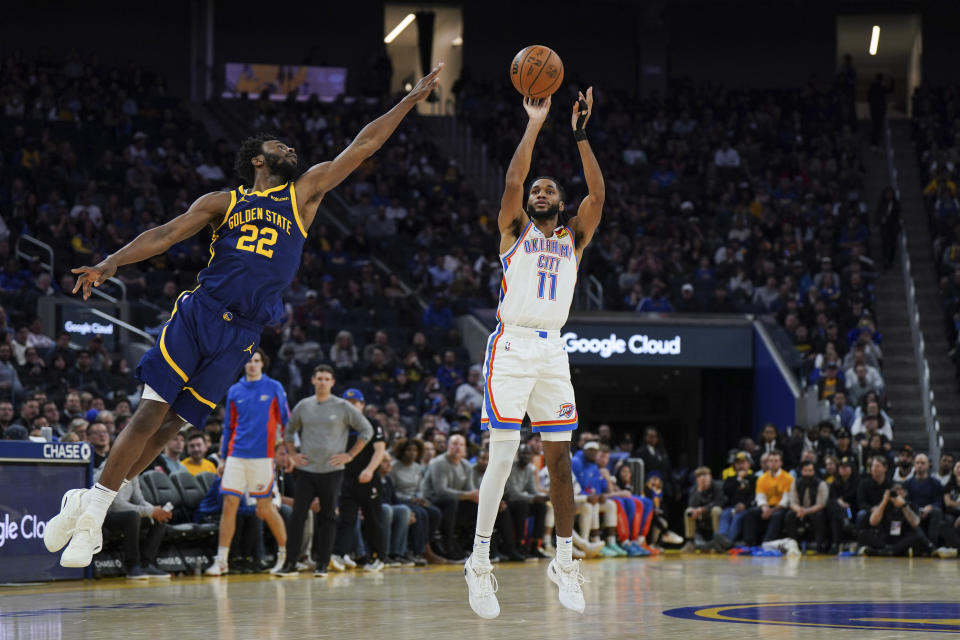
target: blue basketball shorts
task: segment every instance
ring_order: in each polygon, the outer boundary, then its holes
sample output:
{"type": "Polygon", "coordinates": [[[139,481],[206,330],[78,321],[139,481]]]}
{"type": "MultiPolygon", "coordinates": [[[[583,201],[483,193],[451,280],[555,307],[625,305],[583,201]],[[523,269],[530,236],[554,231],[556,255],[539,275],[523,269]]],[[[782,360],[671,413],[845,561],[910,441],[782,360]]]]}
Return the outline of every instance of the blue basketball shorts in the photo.
{"type": "Polygon", "coordinates": [[[148,385],[167,402],[175,413],[194,426],[202,428],[208,416],[223,398],[231,385],[237,381],[246,363],[258,347],[262,330],[261,326],[239,317],[224,307],[205,292],[201,286],[191,291],[182,293],[175,303],[172,314],[162,329],[156,345],[144,354],[136,369],[136,378],[148,385]]]}

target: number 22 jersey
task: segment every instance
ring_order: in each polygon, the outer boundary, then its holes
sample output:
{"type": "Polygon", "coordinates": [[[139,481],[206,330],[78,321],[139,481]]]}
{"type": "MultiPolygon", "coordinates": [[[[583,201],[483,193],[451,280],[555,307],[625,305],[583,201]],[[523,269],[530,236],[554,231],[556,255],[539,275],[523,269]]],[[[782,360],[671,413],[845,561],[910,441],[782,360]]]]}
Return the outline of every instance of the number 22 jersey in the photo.
{"type": "Polygon", "coordinates": [[[209,295],[229,310],[254,323],[261,325],[276,324],[283,319],[282,293],[288,287],[299,267],[304,243],[307,233],[300,217],[294,184],[290,182],[261,192],[239,188],[232,190],[228,210],[214,232],[210,247],[211,257],[206,267],[198,273],[198,282],[209,295]]]}
{"type": "Polygon", "coordinates": [[[497,315],[499,322],[509,325],[547,330],[560,330],[567,321],[576,283],[578,267],[574,240],[570,228],[565,226],[558,227],[550,237],[546,236],[529,220],[519,238],[509,251],[500,256],[504,273],[500,293],[500,301],[497,315]]]}

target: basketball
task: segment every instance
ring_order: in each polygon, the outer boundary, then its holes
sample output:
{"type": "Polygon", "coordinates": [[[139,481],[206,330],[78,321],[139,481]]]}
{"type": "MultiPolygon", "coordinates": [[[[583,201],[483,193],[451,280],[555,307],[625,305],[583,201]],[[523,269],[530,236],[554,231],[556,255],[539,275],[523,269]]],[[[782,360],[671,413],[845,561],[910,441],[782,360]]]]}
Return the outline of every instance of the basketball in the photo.
{"type": "Polygon", "coordinates": [[[518,52],[511,62],[510,75],[513,86],[524,96],[532,98],[545,98],[553,94],[561,85],[564,75],[564,69],[563,64],[558,54],[548,47],[540,45],[531,45],[518,52]]]}

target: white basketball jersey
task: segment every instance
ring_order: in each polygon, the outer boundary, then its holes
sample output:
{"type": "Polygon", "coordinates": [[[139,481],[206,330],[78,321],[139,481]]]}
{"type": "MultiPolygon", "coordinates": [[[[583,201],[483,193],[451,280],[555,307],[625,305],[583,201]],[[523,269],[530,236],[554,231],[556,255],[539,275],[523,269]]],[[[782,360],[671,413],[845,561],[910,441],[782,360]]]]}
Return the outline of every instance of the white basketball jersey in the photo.
{"type": "Polygon", "coordinates": [[[559,227],[547,238],[530,220],[524,228],[516,244],[507,252],[500,256],[504,273],[497,316],[502,324],[546,330],[560,330],[567,321],[578,274],[578,266],[573,236],[569,227],[559,227]]]}

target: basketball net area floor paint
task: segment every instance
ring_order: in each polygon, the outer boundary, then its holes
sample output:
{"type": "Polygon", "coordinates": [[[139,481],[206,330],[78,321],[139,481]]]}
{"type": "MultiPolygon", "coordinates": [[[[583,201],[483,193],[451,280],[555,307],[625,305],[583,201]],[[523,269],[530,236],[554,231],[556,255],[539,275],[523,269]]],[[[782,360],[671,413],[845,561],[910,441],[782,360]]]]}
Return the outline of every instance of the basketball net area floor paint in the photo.
{"type": "Polygon", "coordinates": [[[670,556],[653,559],[608,559],[584,563],[586,611],[582,616],[560,607],[555,586],[546,577],[547,562],[503,564],[497,568],[502,616],[490,622],[477,618],[469,608],[461,566],[387,570],[376,575],[352,572],[321,579],[304,572],[299,578],[279,579],[264,574],[206,578],[177,578],[170,581],[129,581],[118,579],[0,588],[0,640],[148,638],[154,640],[193,638],[232,640],[275,640],[324,638],[485,640],[657,638],[706,640],[716,638],[816,638],[824,633],[833,639],[919,638],[930,633],[960,633],[960,603],[956,597],[960,566],[956,560],[809,557],[801,558],[729,558],[717,556],[670,556]]]}

